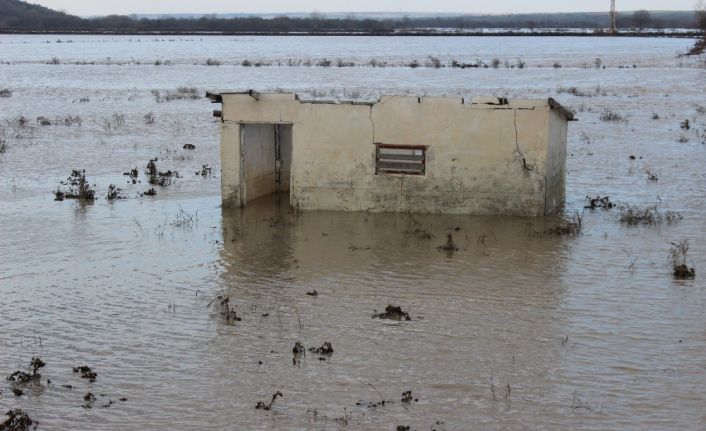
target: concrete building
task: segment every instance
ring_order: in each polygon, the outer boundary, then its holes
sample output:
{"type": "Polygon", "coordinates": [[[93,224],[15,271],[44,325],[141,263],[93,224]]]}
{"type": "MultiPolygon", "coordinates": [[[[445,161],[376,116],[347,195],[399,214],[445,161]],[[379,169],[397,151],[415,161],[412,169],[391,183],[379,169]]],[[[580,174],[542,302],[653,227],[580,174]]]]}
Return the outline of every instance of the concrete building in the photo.
{"type": "Polygon", "coordinates": [[[510,100],[488,97],[475,98],[386,96],[373,103],[301,101],[296,94],[250,92],[209,94],[213,102],[222,103],[222,110],[213,113],[221,118],[222,199],[224,207],[244,206],[253,200],[277,192],[288,192],[291,206],[304,210],[324,210],[538,216],[551,213],[562,205],[565,193],[567,125],[574,115],[553,100],[510,100]]]}

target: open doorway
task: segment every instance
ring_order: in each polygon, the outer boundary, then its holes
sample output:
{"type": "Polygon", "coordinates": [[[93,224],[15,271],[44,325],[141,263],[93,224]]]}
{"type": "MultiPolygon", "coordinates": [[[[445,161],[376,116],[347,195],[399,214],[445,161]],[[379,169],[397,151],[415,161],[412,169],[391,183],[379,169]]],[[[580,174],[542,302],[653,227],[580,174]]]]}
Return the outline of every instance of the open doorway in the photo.
{"type": "Polygon", "coordinates": [[[241,205],[245,205],[252,200],[275,193],[289,193],[291,182],[292,148],[292,124],[251,123],[241,125],[241,205]]]}

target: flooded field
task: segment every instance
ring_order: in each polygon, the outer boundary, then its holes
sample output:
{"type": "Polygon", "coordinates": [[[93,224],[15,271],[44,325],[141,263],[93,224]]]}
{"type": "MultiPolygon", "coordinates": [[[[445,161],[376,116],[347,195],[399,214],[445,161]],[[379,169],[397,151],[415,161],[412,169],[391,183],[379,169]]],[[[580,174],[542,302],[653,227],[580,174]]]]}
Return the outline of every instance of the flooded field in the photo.
{"type": "Polygon", "coordinates": [[[694,43],[686,39],[588,38],[413,38],[0,36],[0,285],[0,413],[20,407],[43,429],[98,430],[170,429],[387,430],[548,429],[703,429],[706,425],[706,173],[706,67],[695,58],[677,58],[694,43]],[[219,127],[204,92],[248,89],[300,91],[303,98],[375,98],[382,94],[553,97],[575,111],[580,121],[569,125],[566,215],[543,219],[499,217],[290,212],[286,195],[265,198],[243,211],[220,209],[219,127]],[[98,199],[90,204],[54,196],[73,170],[83,170],[98,199]],[[676,280],[669,258],[673,242],[689,240],[687,265],[696,269],[696,279],[676,280]],[[162,186],[148,184],[147,164],[153,158],[159,171],[178,171],[162,186]],[[46,363],[25,383],[4,379],[18,370],[29,373],[33,356],[46,363]],[[557,234],[557,226],[582,213],[580,233],[557,234]],[[586,209],[586,197],[609,196],[614,208],[586,209]],[[635,225],[624,218],[630,207],[656,217],[635,225]],[[458,251],[439,250],[451,232],[458,251]],[[106,200],[111,183],[124,199],[106,200]]]}

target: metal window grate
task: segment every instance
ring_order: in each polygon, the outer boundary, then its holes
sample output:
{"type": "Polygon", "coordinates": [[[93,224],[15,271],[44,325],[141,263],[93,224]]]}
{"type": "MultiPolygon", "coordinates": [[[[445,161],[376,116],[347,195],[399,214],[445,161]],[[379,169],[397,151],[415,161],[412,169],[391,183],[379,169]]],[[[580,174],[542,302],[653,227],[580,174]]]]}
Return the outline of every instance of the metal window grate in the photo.
{"type": "Polygon", "coordinates": [[[425,163],[427,147],[423,146],[393,145],[383,144],[376,144],[376,175],[385,174],[424,175],[425,175],[425,163]]]}

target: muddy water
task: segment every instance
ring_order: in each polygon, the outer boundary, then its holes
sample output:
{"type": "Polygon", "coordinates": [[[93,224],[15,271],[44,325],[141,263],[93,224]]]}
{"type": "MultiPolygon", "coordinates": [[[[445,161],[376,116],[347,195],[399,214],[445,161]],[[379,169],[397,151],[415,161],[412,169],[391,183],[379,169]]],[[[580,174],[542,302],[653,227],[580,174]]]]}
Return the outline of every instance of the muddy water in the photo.
{"type": "Polygon", "coordinates": [[[45,360],[41,383],[24,386],[25,396],[14,397],[11,382],[0,382],[0,410],[23,408],[46,429],[394,429],[401,424],[416,429],[703,429],[706,423],[706,306],[701,272],[706,271],[706,154],[703,86],[706,70],[693,59],[675,58],[691,41],[650,39],[298,38],[171,38],[0,36],[0,87],[12,90],[12,97],[0,99],[0,119],[7,148],[0,156],[0,374],[25,368],[33,355],[45,360]],[[630,228],[617,222],[618,210],[585,212],[580,237],[560,237],[544,234],[558,219],[492,218],[314,212],[290,213],[284,196],[267,197],[244,211],[220,210],[218,130],[205,100],[156,101],[150,90],[173,90],[180,85],[215,90],[286,88],[318,97],[373,97],[385,93],[469,95],[554,96],[576,111],[581,121],[570,125],[566,212],[582,211],[585,195],[609,194],[614,202],[681,212],[682,222],[630,228]],[[366,63],[371,59],[401,63],[432,55],[461,61],[525,60],[526,69],[332,68],[284,67],[289,59],[338,58],[366,63]],[[52,192],[72,169],[85,169],[100,198],[94,203],[54,202],[52,192]],[[694,281],[674,281],[667,260],[671,241],[690,239],[689,261],[698,271],[694,281]],[[138,195],[148,188],[142,170],[153,156],[161,170],[179,170],[181,177],[152,197],[138,195]],[[312,348],[330,340],[335,352],[323,362],[312,352],[293,366],[292,349],[297,340],[312,348]],[[370,318],[391,303],[409,312],[411,321],[393,322],[370,318]],[[227,295],[241,321],[226,321],[209,302],[218,295],[227,295]],[[86,363],[99,374],[94,384],[79,378],[70,368],[86,363]],[[82,124],[37,126],[39,115],[53,120],[80,115],[82,124]],[[103,199],[110,183],[119,185],[128,199],[110,203],[103,199]],[[626,122],[602,122],[598,117],[607,107],[627,117],[626,122]],[[436,249],[450,231],[460,251],[451,254],[436,249]],[[285,395],[268,411],[254,409],[257,401],[269,401],[276,390],[285,395]],[[237,66],[244,59],[269,61],[274,65],[250,69],[237,66]],[[588,98],[556,92],[561,85],[596,94],[588,98]],[[137,165],[142,183],[131,185],[122,174],[137,165]],[[91,410],[81,407],[89,390],[98,397],[91,410]],[[582,69],[600,56],[606,69],[582,69]],[[410,390],[418,402],[401,403],[402,392],[410,390]],[[25,128],[11,124],[21,114],[31,120],[25,128]],[[213,168],[213,176],[194,175],[206,163],[213,168]],[[208,56],[223,61],[220,67],[202,66],[208,56]],[[153,66],[155,58],[172,62],[170,66],[153,66]],[[143,117],[151,111],[157,120],[147,125],[143,117]],[[649,181],[647,171],[658,174],[658,181],[649,181]],[[689,118],[691,130],[679,128],[689,118]]]}

